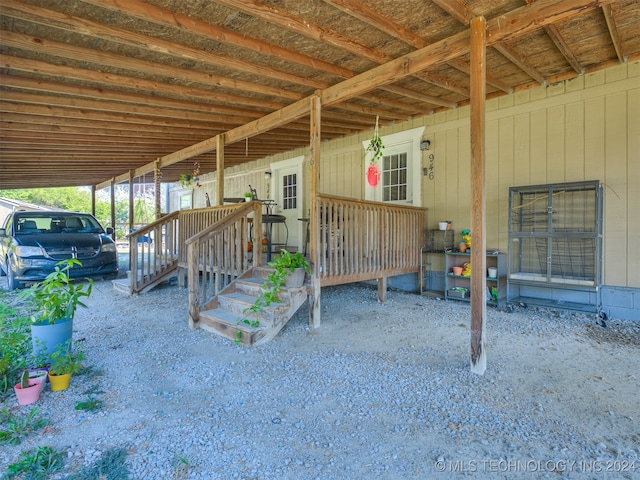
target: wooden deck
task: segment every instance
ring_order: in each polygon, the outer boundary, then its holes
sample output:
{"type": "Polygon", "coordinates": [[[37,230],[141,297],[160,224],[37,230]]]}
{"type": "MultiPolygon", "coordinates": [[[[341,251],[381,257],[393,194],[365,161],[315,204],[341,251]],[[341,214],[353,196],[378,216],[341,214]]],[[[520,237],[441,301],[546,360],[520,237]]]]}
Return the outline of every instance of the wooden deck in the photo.
{"type": "MultiPolygon", "coordinates": [[[[259,201],[234,205],[175,212],[129,235],[131,262],[130,286],[132,295],[148,290],[171,274],[178,274],[179,286],[184,286],[184,279],[188,274],[189,306],[189,324],[193,327],[199,326],[201,312],[217,307],[221,292],[235,291],[234,281],[263,264],[263,255],[250,254],[248,247],[251,228],[254,238],[261,238],[262,226],[262,209],[259,201]],[[155,239],[151,244],[142,240],[149,237],[155,239]]],[[[311,221],[310,229],[315,229],[316,246],[312,246],[309,259],[313,272],[308,287],[309,301],[318,301],[321,287],[378,279],[380,300],[384,301],[387,279],[397,275],[418,272],[427,209],[322,195],[315,199],[315,211],[320,213],[317,221],[311,221]]],[[[287,310],[286,314],[290,318],[301,304],[297,293],[295,307],[287,310]]],[[[319,326],[320,318],[309,318],[312,326],[319,326]]],[[[275,324],[282,326],[288,319],[279,318],[275,324]]],[[[246,338],[251,339],[253,335],[245,332],[246,338]]],[[[213,331],[217,326],[209,326],[213,331]]]]}

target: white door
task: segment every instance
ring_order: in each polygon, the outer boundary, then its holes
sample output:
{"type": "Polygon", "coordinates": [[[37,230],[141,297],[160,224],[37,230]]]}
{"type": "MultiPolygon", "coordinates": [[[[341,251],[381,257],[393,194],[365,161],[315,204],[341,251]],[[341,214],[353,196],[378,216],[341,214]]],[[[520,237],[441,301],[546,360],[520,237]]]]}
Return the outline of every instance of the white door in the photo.
{"type": "Polygon", "coordinates": [[[273,243],[286,243],[290,249],[296,249],[301,252],[303,251],[303,223],[299,219],[303,217],[302,196],[303,187],[302,176],[302,164],[303,156],[289,161],[279,162],[271,165],[272,173],[272,189],[274,193],[273,197],[277,204],[274,208],[273,213],[285,216],[286,220],[286,227],[279,224],[274,224],[273,233],[273,243]]]}
{"type": "MultiPolygon", "coordinates": [[[[377,166],[380,172],[380,182],[374,187],[368,184],[366,180],[366,170],[369,166],[368,155],[365,164],[365,199],[370,200],[408,205],[421,206],[421,160],[420,141],[425,127],[423,127],[381,137],[384,147],[382,158],[377,160],[377,166]]],[[[363,148],[367,147],[368,141],[363,143],[363,148]]]]}

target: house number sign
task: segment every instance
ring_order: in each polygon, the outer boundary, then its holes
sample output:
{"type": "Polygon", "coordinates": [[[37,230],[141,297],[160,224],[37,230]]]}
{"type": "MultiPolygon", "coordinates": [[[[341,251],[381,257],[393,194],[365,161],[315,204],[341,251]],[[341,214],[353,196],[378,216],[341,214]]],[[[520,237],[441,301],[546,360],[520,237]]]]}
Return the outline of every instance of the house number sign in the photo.
{"type": "Polygon", "coordinates": [[[428,155],[429,161],[429,165],[427,168],[428,176],[429,180],[433,180],[435,176],[435,158],[433,153],[432,153],[428,155]]]}

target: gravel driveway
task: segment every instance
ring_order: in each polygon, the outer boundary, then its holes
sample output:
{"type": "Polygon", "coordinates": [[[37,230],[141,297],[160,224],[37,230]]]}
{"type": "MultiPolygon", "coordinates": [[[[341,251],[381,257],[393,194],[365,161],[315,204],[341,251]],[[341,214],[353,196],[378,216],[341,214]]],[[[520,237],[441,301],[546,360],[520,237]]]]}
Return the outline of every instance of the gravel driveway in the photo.
{"type": "MultiPolygon", "coordinates": [[[[613,320],[605,330],[591,317],[544,310],[521,310],[509,313],[488,308],[488,368],[484,377],[469,373],[469,304],[391,291],[385,304],[376,302],[376,289],[361,284],[322,289],[322,327],[311,331],[305,305],[270,344],[248,349],[186,325],[186,291],[169,284],[131,299],[114,293],[109,282],[97,282],[87,309],[78,310],[74,327],[75,346],[82,346],[87,356],[86,373],[73,378],[70,389],[63,392],[44,391],[37,405],[52,426],[15,447],[3,447],[0,452],[0,469],[17,460],[21,452],[42,444],[67,451],[68,457],[59,479],[94,465],[115,449],[125,449],[128,479],[278,479],[621,478],[640,478],[640,409],[639,404],[640,324],[613,320]],[[75,410],[74,405],[91,397],[104,401],[104,408],[94,413],[75,410]]],[[[25,416],[29,410],[14,403],[3,406],[25,416]]]]}

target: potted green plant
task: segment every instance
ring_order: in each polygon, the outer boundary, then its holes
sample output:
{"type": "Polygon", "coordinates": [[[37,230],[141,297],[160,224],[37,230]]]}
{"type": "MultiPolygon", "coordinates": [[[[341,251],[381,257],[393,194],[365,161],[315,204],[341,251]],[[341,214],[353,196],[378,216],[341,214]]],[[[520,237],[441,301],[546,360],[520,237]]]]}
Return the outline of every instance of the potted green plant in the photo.
{"type": "Polygon", "coordinates": [[[87,307],[81,300],[91,295],[93,283],[91,279],[86,279],[86,283],[72,283],[69,273],[70,269],[83,264],[77,259],[67,259],[57,263],[55,269],[42,281],[35,284],[23,293],[30,301],[37,311],[32,317],[31,331],[34,357],[43,358],[45,363],[49,363],[51,355],[59,345],[64,344],[71,346],[73,319],[78,306],[87,307]]]}
{"type": "Polygon", "coordinates": [[[289,288],[297,288],[303,286],[305,274],[311,274],[309,264],[305,258],[298,252],[292,253],[282,249],[279,255],[274,258],[268,265],[274,268],[277,277],[282,279],[280,286],[284,285],[289,288]]]}
{"type": "MultiPolygon", "coordinates": [[[[288,288],[300,288],[304,283],[305,274],[310,274],[311,272],[309,263],[299,252],[291,253],[283,248],[280,253],[276,258],[267,264],[274,269],[268,276],[268,282],[262,283],[262,291],[258,296],[254,304],[245,310],[245,314],[253,313],[255,319],[250,319],[245,316],[238,321],[253,327],[260,327],[260,321],[256,318],[260,312],[273,303],[280,303],[280,299],[278,295],[284,285],[288,288]]],[[[238,332],[238,343],[241,338],[241,332],[238,332]]]]}
{"type": "Polygon", "coordinates": [[[53,353],[51,357],[52,361],[49,372],[49,378],[51,385],[51,390],[56,391],[65,390],[69,386],[72,375],[79,373],[82,369],[82,363],[85,359],[84,351],[78,349],[74,350],[70,345],[60,345],[53,353]]]}
{"type": "Polygon", "coordinates": [[[39,399],[41,388],[41,380],[30,379],[29,374],[29,370],[23,370],[20,383],[16,384],[14,388],[19,405],[26,405],[34,403],[39,399]]]}
{"type": "Polygon", "coordinates": [[[248,202],[252,201],[253,199],[253,194],[249,191],[244,193],[245,201],[248,202]]]}

